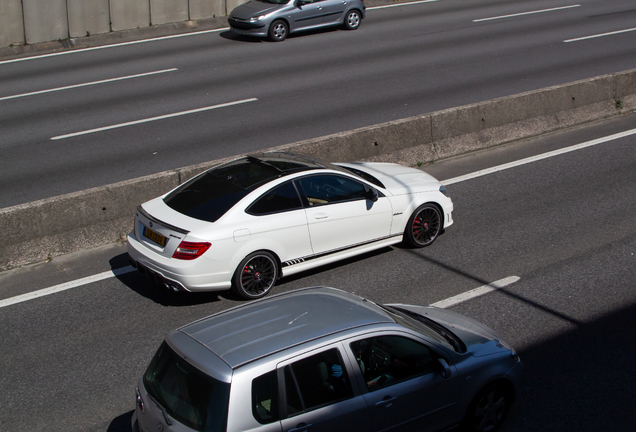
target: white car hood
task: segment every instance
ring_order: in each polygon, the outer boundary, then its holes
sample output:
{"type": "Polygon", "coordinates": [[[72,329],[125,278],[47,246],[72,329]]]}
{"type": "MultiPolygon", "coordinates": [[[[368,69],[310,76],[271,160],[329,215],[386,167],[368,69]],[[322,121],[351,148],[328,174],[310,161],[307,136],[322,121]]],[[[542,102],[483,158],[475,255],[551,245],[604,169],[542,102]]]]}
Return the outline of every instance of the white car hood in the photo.
{"type": "Polygon", "coordinates": [[[383,183],[386,189],[394,195],[401,195],[413,193],[438,190],[441,185],[439,181],[432,176],[418,169],[391,163],[370,163],[362,162],[360,163],[338,163],[338,165],[345,167],[349,167],[363,171],[375,177],[383,183]]]}

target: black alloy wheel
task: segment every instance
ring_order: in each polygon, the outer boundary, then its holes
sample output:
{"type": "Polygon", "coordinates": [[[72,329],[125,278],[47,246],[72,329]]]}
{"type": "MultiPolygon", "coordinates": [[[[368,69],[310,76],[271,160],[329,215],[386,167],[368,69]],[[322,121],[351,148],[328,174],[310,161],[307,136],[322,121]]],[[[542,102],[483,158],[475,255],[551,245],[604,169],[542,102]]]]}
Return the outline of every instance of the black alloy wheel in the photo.
{"type": "Polygon", "coordinates": [[[285,40],[288,34],[288,26],[283,20],[277,20],[270,24],[268,33],[271,40],[275,42],[280,42],[285,40]]]}
{"type": "Polygon", "coordinates": [[[440,210],[436,205],[428,203],[419,207],[412,215],[405,229],[404,238],[405,242],[409,245],[418,248],[428,246],[433,243],[441,231],[442,227],[442,219],[440,210]]]}
{"type": "Polygon", "coordinates": [[[253,253],[246,257],[237,268],[233,280],[233,287],[240,296],[246,299],[256,299],[265,296],[275,284],[278,277],[278,267],[277,262],[273,255],[268,252],[263,251],[253,253]]]}

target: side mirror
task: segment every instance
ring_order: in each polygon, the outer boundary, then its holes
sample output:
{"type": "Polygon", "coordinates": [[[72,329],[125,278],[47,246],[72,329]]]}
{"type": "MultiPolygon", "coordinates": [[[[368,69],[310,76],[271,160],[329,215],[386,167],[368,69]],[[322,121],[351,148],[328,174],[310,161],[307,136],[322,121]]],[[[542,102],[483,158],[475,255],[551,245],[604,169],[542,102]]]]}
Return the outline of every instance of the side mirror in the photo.
{"type": "Polygon", "coordinates": [[[377,202],[378,198],[378,192],[373,188],[372,188],[365,186],[365,192],[366,198],[374,202],[377,202]]]}
{"type": "Polygon", "coordinates": [[[438,360],[437,360],[441,367],[440,375],[445,379],[449,378],[452,374],[452,372],[447,362],[442,358],[438,358],[438,360]]]}

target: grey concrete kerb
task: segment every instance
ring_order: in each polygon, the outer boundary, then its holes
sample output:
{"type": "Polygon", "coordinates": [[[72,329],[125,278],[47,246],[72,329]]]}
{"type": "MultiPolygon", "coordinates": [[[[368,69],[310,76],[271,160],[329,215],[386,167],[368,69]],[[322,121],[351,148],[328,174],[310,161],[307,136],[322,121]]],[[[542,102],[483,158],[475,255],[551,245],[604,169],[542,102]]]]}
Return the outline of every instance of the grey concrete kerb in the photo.
{"type": "MultiPolygon", "coordinates": [[[[284,150],[303,154],[329,161],[348,161],[359,160],[395,162],[412,166],[462,154],[628,112],[636,109],[636,70],[632,70],[445,110],[276,147],[268,150],[284,150]]],[[[0,271],[124,239],[131,228],[136,207],[141,203],[161,195],[208,168],[230,159],[218,160],[79,192],[7,208],[0,210],[0,271]]]]}

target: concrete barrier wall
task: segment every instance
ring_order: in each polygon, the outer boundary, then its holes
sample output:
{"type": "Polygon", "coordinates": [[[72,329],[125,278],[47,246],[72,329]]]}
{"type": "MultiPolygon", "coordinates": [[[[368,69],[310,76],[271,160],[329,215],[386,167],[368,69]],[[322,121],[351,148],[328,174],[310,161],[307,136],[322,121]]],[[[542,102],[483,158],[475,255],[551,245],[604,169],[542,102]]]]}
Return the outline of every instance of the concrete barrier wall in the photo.
{"type": "MultiPolygon", "coordinates": [[[[396,162],[413,166],[420,162],[428,162],[513,141],[636,110],[636,69],[572,83],[422,115],[277,147],[269,150],[285,150],[312,156],[329,161],[347,161],[360,160],[396,162]]],[[[0,210],[0,271],[56,256],[124,239],[132,226],[135,209],[139,204],[166,192],[206,169],[230,159],[224,159],[97,188],[7,208],[0,210]]]]}
{"type": "Polygon", "coordinates": [[[163,24],[172,22],[185,21],[189,20],[188,5],[188,0],[150,0],[150,6],[151,24],[156,25],[163,24]]]}
{"type": "Polygon", "coordinates": [[[170,23],[207,19],[225,15],[229,11],[247,0],[30,0],[0,0],[0,48],[16,45],[33,44],[108,33],[112,31],[120,31],[170,23]]]}
{"type": "Polygon", "coordinates": [[[69,34],[68,17],[67,13],[66,0],[22,0],[24,19],[25,38],[28,43],[35,43],[68,38],[69,34]]]}
{"type": "Polygon", "coordinates": [[[189,11],[191,20],[195,20],[204,19],[212,17],[224,16],[233,9],[229,9],[226,13],[226,6],[225,1],[199,0],[189,0],[189,11]]]}
{"type": "Polygon", "coordinates": [[[82,0],[67,0],[69,27],[69,37],[84,37],[93,34],[101,34],[110,32],[110,19],[109,0],[94,0],[90,1],[82,0]]]}
{"type": "Polygon", "coordinates": [[[24,43],[24,31],[22,13],[22,0],[0,0],[0,47],[16,45],[24,43]]]}
{"type": "Polygon", "coordinates": [[[149,27],[150,23],[150,12],[148,0],[110,0],[110,5],[111,27],[113,31],[117,31],[127,29],[149,27]]]}

